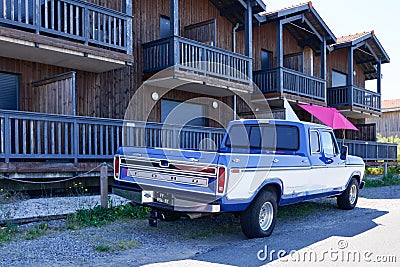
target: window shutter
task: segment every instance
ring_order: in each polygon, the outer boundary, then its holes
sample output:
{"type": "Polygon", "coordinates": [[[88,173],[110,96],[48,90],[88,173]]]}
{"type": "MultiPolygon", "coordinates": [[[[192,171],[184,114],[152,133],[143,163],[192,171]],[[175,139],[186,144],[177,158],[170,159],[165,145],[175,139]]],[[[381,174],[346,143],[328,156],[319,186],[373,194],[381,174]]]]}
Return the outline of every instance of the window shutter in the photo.
{"type": "Polygon", "coordinates": [[[18,110],[19,108],[19,100],[18,91],[19,80],[17,75],[8,74],[2,73],[0,73],[0,109],[14,110],[18,110]]]}

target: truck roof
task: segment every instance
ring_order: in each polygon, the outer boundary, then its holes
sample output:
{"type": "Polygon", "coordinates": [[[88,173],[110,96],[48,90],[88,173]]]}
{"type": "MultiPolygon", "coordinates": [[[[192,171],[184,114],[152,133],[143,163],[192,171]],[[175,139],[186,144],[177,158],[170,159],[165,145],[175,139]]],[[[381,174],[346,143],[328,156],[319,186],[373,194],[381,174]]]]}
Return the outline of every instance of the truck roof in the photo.
{"type": "Polygon", "coordinates": [[[241,120],[237,120],[231,121],[232,126],[233,125],[238,124],[271,124],[290,125],[294,125],[298,126],[302,125],[307,127],[308,128],[323,128],[331,130],[331,128],[325,125],[315,123],[300,121],[294,121],[278,119],[239,119],[241,120]]]}

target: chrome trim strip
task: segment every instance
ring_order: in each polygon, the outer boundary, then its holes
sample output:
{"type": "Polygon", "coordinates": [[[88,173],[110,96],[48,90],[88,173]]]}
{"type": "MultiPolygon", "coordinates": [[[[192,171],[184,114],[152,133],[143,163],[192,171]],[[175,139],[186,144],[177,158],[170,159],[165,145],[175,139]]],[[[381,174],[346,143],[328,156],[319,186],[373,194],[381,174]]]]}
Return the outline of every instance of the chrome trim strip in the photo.
{"type": "Polygon", "coordinates": [[[119,181],[129,183],[136,184],[140,186],[147,186],[156,188],[160,188],[167,189],[175,191],[190,192],[200,194],[215,196],[217,196],[213,193],[201,192],[198,191],[185,189],[173,188],[165,186],[158,185],[156,186],[152,184],[143,183],[143,182],[132,181],[121,179],[119,179],[119,181]]]}

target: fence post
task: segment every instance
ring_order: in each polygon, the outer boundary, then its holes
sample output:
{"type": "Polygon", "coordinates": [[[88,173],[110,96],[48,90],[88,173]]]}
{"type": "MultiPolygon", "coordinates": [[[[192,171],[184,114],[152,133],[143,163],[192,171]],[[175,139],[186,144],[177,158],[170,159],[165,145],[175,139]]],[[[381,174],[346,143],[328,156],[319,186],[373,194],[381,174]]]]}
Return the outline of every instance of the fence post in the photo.
{"type": "Polygon", "coordinates": [[[37,20],[33,23],[36,23],[36,33],[39,34],[41,25],[41,13],[40,4],[40,0],[35,0],[34,3],[34,12],[35,20],[37,20]]]}
{"type": "Polygon", "coordinates": [[[108,168],[106,164],[102,164],[102,165],[100,168],[100,184],[101,202],[101,207],[106,208],[108,208],[108,168]]]}
{"type": "Polygon", "coordinates": [[[387,175],[388,173],[388,164],[385,160],[384,165],[384,175],[387,175]]]}

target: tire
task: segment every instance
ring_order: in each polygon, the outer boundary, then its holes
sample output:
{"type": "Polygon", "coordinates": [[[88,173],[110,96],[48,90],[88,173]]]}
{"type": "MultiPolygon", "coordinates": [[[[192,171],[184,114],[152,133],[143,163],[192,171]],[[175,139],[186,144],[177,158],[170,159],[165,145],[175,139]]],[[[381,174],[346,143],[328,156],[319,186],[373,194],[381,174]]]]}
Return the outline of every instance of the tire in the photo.
{"type": "Polygon", "coordinates": [[[241,227],[243,232],[248,238],[252,238],[265,237],[270,236],[274,228],[276,223],[277,213],[277,194],[273,191],[268,190],[261,192],[245,211],[241,214],[240,219],[241,227]],[[264,215],[262,219],[262,215],[264,215]]]}
{"type": "Polygon", "coordinates": [[[157,214],[158,219],[165,221],[176,221],[180,219],[181,215],[181,213],[170,211],[159,210],[158,209],[157,214]]]}
{"type": "Polygon", "coordinates": [[[337,198],[337,204],[340,209],[349,210],[353,209],[356,206],[358,198],[359,191],[359,187],[357,179],[353,178],[352,178],[348,186],[344,192],[340,195],[337,198]]]}

